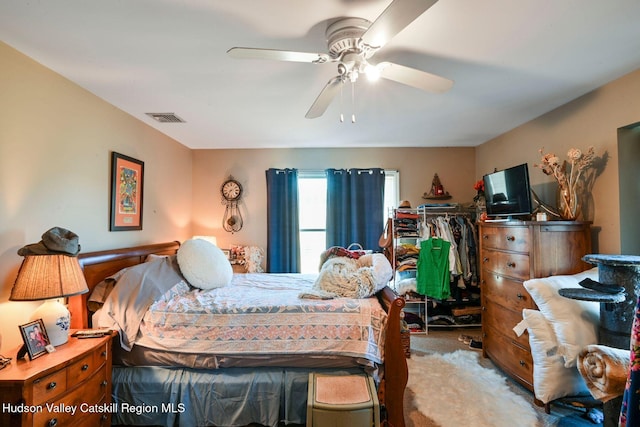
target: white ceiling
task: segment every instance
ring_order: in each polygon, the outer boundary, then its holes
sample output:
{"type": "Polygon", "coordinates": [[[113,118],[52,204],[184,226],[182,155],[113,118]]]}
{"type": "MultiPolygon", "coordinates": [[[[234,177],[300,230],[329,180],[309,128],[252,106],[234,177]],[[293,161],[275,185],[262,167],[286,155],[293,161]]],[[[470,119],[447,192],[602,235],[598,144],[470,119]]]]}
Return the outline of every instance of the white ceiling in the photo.
{"type": "Polygon", "coordinates": [[[306,119],[304,115],[327,81],[337,74],[335,63],[311,64],[229,58],[225,51],[234,46],[255,47],[326,53],[325,31],[328,20],[352,15],[374,21],[391,0],[0,0],[0,39],[4,42],[190,148],[461,146],[475,146],[640,67],[640,0],[441,0],[418,18],[375,55],[376,62],[388,60],[450,78],[456,82],[450,92],[436,95],[390,81],[378,81],[374,87],[361,78],[355,86],[355,106],[352,107],[350,86],[345,86],[343,101],[338,96],[320,119],[306,119]],[[148,112],[172,112],[187,121],[183,124],[161,124],[144,115],[148,112]],[[347,118],[355,111],[357,123],[338,121],[341,110],[347,118]]]}

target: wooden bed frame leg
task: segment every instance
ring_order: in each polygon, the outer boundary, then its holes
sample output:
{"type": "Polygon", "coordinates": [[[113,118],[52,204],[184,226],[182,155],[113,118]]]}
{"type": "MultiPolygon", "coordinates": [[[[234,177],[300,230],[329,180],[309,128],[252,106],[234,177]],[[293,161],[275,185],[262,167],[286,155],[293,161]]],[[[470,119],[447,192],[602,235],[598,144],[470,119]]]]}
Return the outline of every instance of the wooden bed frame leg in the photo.
{"type": "Polygon", "coordinates": [[[379,386],[379,399],[387,414],[386,424],[390,427],[404,427],[404,393],[408,379],[408,370],[405,353],[401,341],[401,313],[406,301],[394,293],[388,286],[380,293],[379,298],[383,306],[387,311],[388,315],[386,328],[384,377],[379,386]]]}

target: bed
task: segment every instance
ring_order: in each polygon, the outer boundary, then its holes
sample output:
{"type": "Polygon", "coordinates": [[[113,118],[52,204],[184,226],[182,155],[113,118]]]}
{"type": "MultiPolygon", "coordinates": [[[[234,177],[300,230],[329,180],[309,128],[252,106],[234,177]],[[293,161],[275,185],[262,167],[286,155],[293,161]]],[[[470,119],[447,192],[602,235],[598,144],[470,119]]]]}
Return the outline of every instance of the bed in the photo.
{"type": "MultiPolygon", "coordinates": [[[[374,363],[370,360],[360,366],[349,366],[342,357],[317,358],[317,365],[298,365],[295,357],[284,358],[285,361],[275,361],[268,357],[259,357],[235,364],[239,360],[226,353],[223,363],[193,354],[190,363],[174,363],[171,358],[164,358],[162,351],[154,360],[159,362],[149,364],[143,357],[141,365],[137,365],[135,353],[121,365],[114,363],[113,397],[115,402],[123,402],[143,395],[167,403],[160,414],[144,414],[144,401],[130,402],[141,413],[127,419],[127,414],[115,414],[116,423],[140,425],[215,425],[215,411],[230,411],[229,406],[236,403],[238,390],[254,390],[258,395],[244,397],[243,403],[239,403],[236,412],[250,414],[260,413],[256,419],[248,419],[244,414],[234,417],[233,425],[252,424],[275,425],[279,422],[305,424],[300,414],[306,409],[306,381],[309,372],[335,372],[346,373],[365,370],[372,371],[378,382],[378,393],[383,418],[395,427],[404,427],[403,398],[408,376],[407,366],[400,333],[401,313],[405,302],[386,286],[371,300],[381,307],[386,319],[380,326],[380,360],[374,363]],[[258,402],[255,396],[276,401],[280,408],[275,411],[268,402],[258,402]],[[235,395],[229,399],[223,394],[227,392],[235,395]],[[135,422],[127,421],[135,418],[135,422]]],[[[92,290],[106,278],[125,268],[144,263],[149,255],[175,255],[180,247],[180,242],[163,243],[95,252],[81,253],[79,257],[90,292],[86,294],[69,298],[69,308],[72,314],[72,328],[86,328],[91,326],[91,314],[87,307],[87,302],[92,290]]],[[[120,350],[114,344],[114,360],[120,360],[116,353],[120,350]]]]}

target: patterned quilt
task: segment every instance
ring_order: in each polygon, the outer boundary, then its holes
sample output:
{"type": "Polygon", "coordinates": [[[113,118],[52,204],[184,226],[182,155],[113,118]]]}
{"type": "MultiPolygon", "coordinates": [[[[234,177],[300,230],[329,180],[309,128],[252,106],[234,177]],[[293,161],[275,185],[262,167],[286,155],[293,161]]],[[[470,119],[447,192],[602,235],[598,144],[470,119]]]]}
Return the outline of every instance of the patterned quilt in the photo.
{"type": "Polygon", "coordinates": [[[317,275],[287,274],[235,274],[231,284],[225,287],[211,290],[192,289],[183,280],[174,286],[152,305],[142,320],[137,344],[156,349],[227,356],[276,355],[289,354],[322,355],[336,355],[362,358],[381,364],[383,357],[384,327],[386,315],[376,298],[356,299],[339,298],[327,300],[301,299],[298,295],[310,289],[317,275]]]}

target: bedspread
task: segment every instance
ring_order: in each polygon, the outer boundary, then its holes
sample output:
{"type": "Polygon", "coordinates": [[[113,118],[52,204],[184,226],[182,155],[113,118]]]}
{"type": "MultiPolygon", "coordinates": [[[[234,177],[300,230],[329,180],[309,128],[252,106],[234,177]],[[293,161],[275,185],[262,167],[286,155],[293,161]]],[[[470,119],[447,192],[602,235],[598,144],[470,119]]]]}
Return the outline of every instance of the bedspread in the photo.
{"type": "Polygon", "coordinates": [[[225,356],[277,355],[281,354],[336,355],[367,359],[376,363],[382,363],[383,357],[384,328],[386,314],[375,297],[362,299],[352,299],[340,298],[328,300],[299,299],[298,294],[313,287],[316,275],[288,274],[235,274],[231,284],[221,288],[204,291],[191,288],[183,281],[175,285],[150,307],[142,321],[136,344],[154,349],[225,356]]]}

